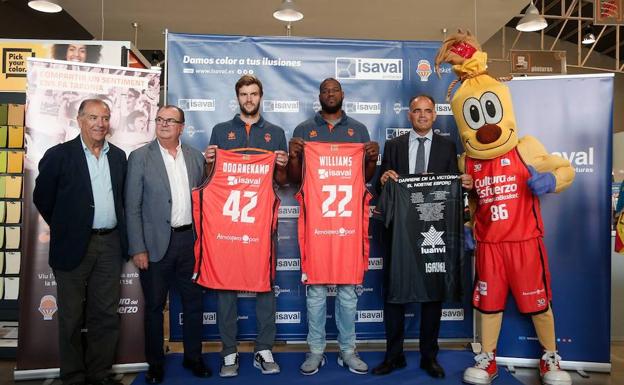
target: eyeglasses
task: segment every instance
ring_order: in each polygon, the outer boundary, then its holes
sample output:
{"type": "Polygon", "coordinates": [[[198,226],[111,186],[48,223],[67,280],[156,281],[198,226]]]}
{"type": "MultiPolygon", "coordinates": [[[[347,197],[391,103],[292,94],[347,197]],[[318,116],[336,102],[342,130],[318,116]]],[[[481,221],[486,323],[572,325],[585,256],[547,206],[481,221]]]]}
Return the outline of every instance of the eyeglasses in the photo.
{"type": "Polygon", "coordinates": [[[166,126],[176,124],[181,124],[184,123],[180,121],[172,118],[164,119],[160,117],[158,117],[155,119],[155,123],[158,125],[166,126]]]}

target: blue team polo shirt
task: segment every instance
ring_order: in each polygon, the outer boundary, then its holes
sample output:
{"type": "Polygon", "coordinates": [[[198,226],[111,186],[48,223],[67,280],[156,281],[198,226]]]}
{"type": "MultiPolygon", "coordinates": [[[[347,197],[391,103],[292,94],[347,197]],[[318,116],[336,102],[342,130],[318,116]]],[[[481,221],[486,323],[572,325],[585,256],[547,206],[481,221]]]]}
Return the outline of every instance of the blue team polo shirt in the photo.
{"type": "Polygon", "coordinates": [[[302,138],[306,141],[347,142],[362,143],[366,143],[370,141],[370,137],[367,129],[365,125],[358,121],[349,117],[343,110],[341,119],[331,128],[329,123],[323,118],[319,112],[312,118],[303,122],[296,127],[293,133],[293,137],[298,137],[302,138]]]}
{"type": "Polygon", "coordinates": [[[217,124],[212,130],[210,141],[210,145],[216,145],[221,149],[227,150],[247,147],[258,148],[270,151],[274,151],[278,150],[287,151],[287,145],[284,131],[282,128],[267,121],[261,116],[257,123],[252,124],[248,136],[245,124],[240,118],[240,114],[236,114],[232,120],[217,124]]]}

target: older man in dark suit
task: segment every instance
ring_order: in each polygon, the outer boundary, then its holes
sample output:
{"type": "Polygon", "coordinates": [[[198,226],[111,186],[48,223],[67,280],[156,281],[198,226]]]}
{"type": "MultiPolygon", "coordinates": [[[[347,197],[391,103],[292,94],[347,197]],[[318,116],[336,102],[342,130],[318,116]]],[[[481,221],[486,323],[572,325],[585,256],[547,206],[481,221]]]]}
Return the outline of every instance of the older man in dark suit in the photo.
{"type": "MultiPolygon", "coordinates": [[[[458,173],[457,155],[455,143],[433,132],[432,128],[436,117],[435,102],[431,96],[421,95],[412,98],[409,103],[408,118],[413,128],[409,133],[385,142],[378,190],[390,179],[397,181],[400,175],[427,173],[458,173]]],[[[384,305],[384,319],[387,343],[385,360],[373,370],[372,374],[381,375],[389,374],[393,370],[407,366],[403,352],[405,307],[406,303],[390,303],[386,301],[384,305]]],[[[421,302],[420,347],[421,359],[420,366],[432,377],[441,378],[446,375],[436,359],[439,348],[437,342],[440,328],[441,302],[421,302]]],[[[472,178],[468,175],[462,175],[462,187],[472,189],[472,178]]],[[[387,275],[385,278],[387,282],[400,278],[387,275]]],[[[390,264],[392,259],[390,254],[390,264]]]]}
{"type": "Polygon", "coordinates": [[[80,105],[77,118],[81,135],[70,141],[54,146],[47,151],[39,163],[39,173],[33,195],[33,201],[50,228],[50,240],[49,263],[56,275],[59,321],[60,376],[64,384],[121,384],[109,377],[109,371],[114,361],[119,332],[119,317],[117,313],[120,293],[120,271],[127,247],[123,205],[123,191],[127,165],[124,151],[105,141],[109,129],[110,109],[103,101],[96,99],[86,99],[80,105]],[[81,329],[86,326],[87,331],[85,348],[82,343],[81,329]]]}
{"type": "Polygon", "coordinates": [[[184,112],[176,106],[168,105],[158,109],[156,121],[156,140],[132,152],[129,157],[125,196],[128,225],[129,254],[140,271],[140,277],[146,303],[145,326],[145,350],[149,369],[145,378],[147,383],[154,384],[162,382],[164,374],[163,327],[163,312],[170,286],[174,284],[181,296],[184,316],[183,328],[184,366],[198,377],[209,377],[211,373],[204,363],[201,356],[202,302],[202,289],[191,280],[195,262],[193,251],[194,240],[191,205],[191,189],[200,185],[204,179],[205,161],[201,152],[180,142],[184,126],[184,112]]]}

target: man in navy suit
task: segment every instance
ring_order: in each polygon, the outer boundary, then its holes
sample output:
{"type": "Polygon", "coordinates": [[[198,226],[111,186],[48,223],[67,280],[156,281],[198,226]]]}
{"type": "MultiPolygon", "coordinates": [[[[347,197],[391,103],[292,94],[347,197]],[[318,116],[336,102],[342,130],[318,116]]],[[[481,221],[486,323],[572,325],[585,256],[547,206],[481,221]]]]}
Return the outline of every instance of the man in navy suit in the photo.
{"type": "Polygon", "coordinates": [[[191,205],[191,189],[201,184],[205,174],[205,160],[201,152],[180,142],[184,126],[184,112],[176,106],[168,105],[158,109],[156,120],[156,140],[132,152],[129,157],[125,199],[128,225],[129,254],[140,271],[140,278],[146,303],[145,316],[145,352],[149,368],[145,378],[147,383],[154,384],[162,382],[164,374],[163,327],[163,312],[170,286],[174,284],[181,296],[184,318],[183,326],[184,366],[198,377],[207,377],[211,375],[210,369],[205,366],[201,356],[202,302],[202,288],[192,281],[195,260],[193,251],[194,239],[191,205]]]}
{"type": "MultiPolygon", "coordinates": [[[[408,133],[387,141],[384,146],[378,190],[390,179],[397,181],[400,175],[427,173],[458,173],[457,155],[455,143],[433,132],[432,128],[436,117],[435,102],[431,96],[419,95],[411,98],[409,105],[408,117],[413,129],[408,133]]],[[[387,343],[385,359],[382,363],[373,369],[372,373],[376,375],[384,375],[407,365],[403,352],[405,309],[406,304],[390,303],[386,301],[384,305],[384,319],[387,343]]],[[[441,302],[421,302],[420,346],[421,360],[420,365],[431,377],[440,378],[445,376],[444,370],[437,361],[437,353],[439,349],[437,342],[440,328],[441,302]]],[[[468,175],[462,175],[462,187],[472,189],[472,178],[468,175]]],[[[386,275],[386,282],[399,278],[386,275]]]]}
{"type": "Polygon", "coordinates": [[[120,272],[127,247],[123,205],[123,192],[127,166],[125,152],[105,140],[109,130],[110,109],[103,101],[96,99],[87,99],[80,104],[77,119],[81,134],[71,141],[54,146],[47,151],[39,163],[39,173],[33,195],[33,200],[41,215],[50,227],[49,263],[53,270],[57,285],[59,328],[60,376],[64,384],[93,384],[98,385],[121,384],[109,377],[109,371],[114,361],[119,332],[119,317],[117,313],[120,293],[120,272]],[[82,327],[87,327],[86,340],[87,347],[83,347],[81,332],[82,327]]]}

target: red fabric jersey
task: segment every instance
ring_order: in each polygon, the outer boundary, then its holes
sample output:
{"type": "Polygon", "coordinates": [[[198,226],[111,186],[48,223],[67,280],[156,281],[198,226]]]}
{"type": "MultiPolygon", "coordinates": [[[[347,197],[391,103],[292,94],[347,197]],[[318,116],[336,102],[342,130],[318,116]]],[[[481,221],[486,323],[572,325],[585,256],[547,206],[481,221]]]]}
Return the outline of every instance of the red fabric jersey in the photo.
{"type": "Polygon", "coordinates": [[[277,226],[277,210],[280,202],[273,189],[273,181],[275,154],[243,154],[217,149],[213,176],[206,184],[192,191],[193,217],[198,236],[194,246],[196,263],[194,276],[198,284],[215,289],[263,292],[271,291],[275,268],[275,249],[274,238],[277,226]]]}
{"type": "Polygon", "coordinates": [[[302,186],[296,197],[301,206],[298,228],[302,272],[307,275],[307,284],[360,284],[368,267],[369,241],[368,237],[369,217],[369,202],[371,195],[365,186],[364,173],[364,145],[357,143],[338,143],[306,142],[304,149],[304,165],[302,186]]]}
{"type": "Polygon", "coordinates": [[[475,226],[474,233],[477,241],[486,242],[506,242],[521,241],[543,236],[543,226],[539,204],[539,199],[532,193],[527,184],[530,174],[528,169],[515,148],[505,154],[496,158],[488,160],[482,160],[466,157],[466,173],[472,175],[477,196],[477,207],[475,215],[475,226]]]}

